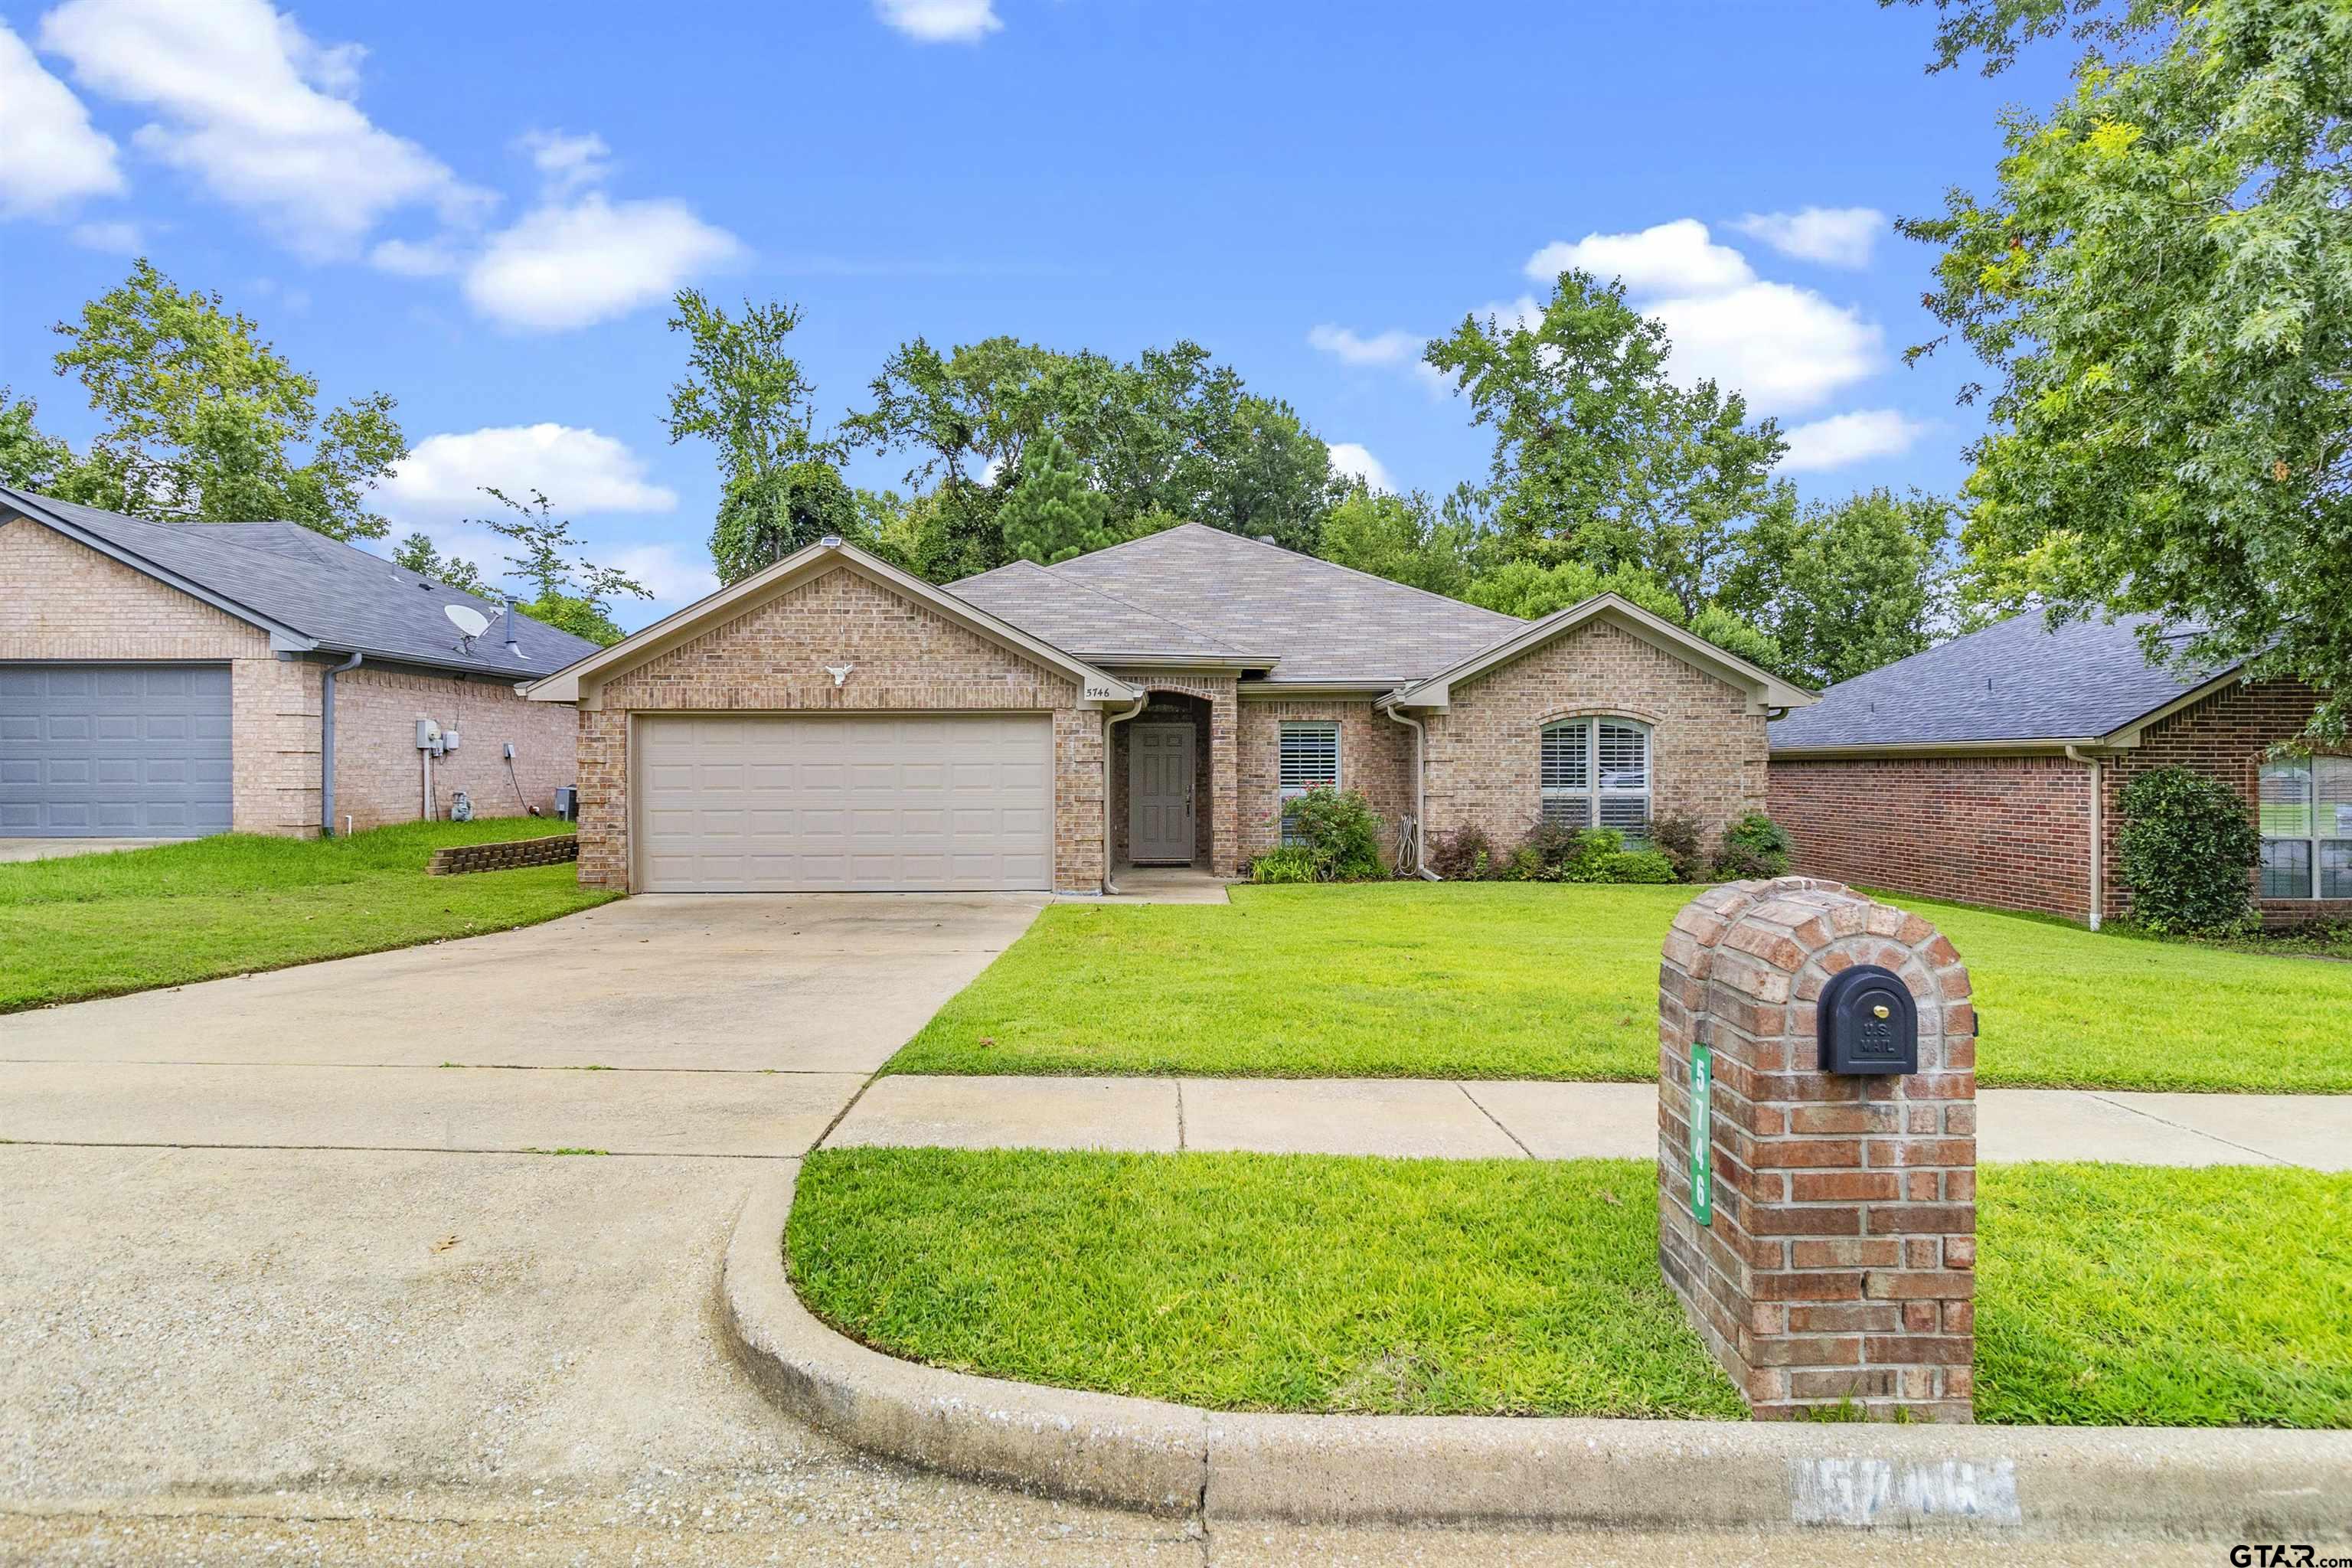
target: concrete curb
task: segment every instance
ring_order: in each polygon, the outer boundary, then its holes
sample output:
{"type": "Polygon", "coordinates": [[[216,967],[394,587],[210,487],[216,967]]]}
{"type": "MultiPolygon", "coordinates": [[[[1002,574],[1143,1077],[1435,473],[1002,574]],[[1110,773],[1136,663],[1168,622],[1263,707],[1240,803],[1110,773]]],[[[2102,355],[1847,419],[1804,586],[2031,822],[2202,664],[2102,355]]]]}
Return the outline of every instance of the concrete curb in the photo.
{"type": "Polygon", "coordinates": [[[1318,1523],[1475,1522],[1722,1531],[1822,1526],[2079,1537],[2098,1531],[2233,1540],[2337,1540],[2352,1533],[2352,1433],[2182,1429],[1920,1426],[1552,1418],[1290,1415],[1227,1413],[955,1373],[898,1360],[859,1345],[825,1326],[801,1304],[784,1273],[782,1244],[797,1169],[761,1184],[740,1215],[722,1270],[723,1318],[739,1358],[765,1394],[784,1409],[856,1447],[950,1474],[1165,1515],[1318,1523]]]}

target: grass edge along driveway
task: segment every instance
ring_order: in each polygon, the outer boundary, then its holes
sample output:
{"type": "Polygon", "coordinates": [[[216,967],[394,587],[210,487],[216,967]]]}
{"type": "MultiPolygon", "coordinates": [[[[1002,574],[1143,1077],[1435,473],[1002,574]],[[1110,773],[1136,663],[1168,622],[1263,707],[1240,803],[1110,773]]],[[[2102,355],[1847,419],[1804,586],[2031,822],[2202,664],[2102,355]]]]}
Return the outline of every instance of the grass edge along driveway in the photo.
{"type": "MultiPolygon", "coordinates": [[[[1231,906],[1058,904],[943,1008],[884,1069],[891,1073],[1384,1077],[1647,1081],[1655,1072],[1656,973],[1665,928],[1696,888],[1389,883],[1336,887],[1235,887],[1231,906]]],[[[1979,1018],[1979,1076],[1987,1086],[2122,1089],[2352,1093],[2352,964],[2162,942],[1987,910],[1894,898],[1943,928],[1972,972],[1979,1018]]]]}
{"type": "MultiPolygon", "coordinates": [[[[1655,1265],[1656,1180],[1650,1162],[1400,1161],[1343,1156],[1181,1155],[859,1148],[815,1152],[803,1167],[786,1238],[793,1283],[811,1309],[839,1331],[893,1355],[978,1373],[1230,1410],[1740,1418],[1745,1407],[1684,1321],[1655,1265]]],[[[1986,1167],[1979,1190],[1977,1407],[1979,1420],[2011,1424],[2352,1427],[2352,1174],[2252,1167],[2168,1168],[2054,1163],[1986,1167]]]]}
{"type": "Polygon", "coordinates": [[[537,837],[571,830],[556,819],[522,817],[398,825],[331,840],[228,835],[145,849],[0,865],[0,1012],[119,994],[525,926],[588,909],[619,895],[579,886],[572,863],[453,877],[426,877],[424,868],[436,847],[537,837]]]}

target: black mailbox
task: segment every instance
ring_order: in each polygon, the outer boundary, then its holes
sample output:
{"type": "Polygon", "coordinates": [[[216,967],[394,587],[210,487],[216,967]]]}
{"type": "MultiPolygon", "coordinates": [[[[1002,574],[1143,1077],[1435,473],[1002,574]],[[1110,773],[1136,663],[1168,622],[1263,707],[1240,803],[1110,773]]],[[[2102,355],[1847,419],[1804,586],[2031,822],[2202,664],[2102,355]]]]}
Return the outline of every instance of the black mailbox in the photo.
{"type": "Polygon", "coordinates": [[[1907,1074],[1918,1071],[1916,1005],[1902,978],[1883,966],[1864,964],[1841,971],[1824,984],[1816,1005],[1820,1069],[1840,1075],[1907,1074]]]}

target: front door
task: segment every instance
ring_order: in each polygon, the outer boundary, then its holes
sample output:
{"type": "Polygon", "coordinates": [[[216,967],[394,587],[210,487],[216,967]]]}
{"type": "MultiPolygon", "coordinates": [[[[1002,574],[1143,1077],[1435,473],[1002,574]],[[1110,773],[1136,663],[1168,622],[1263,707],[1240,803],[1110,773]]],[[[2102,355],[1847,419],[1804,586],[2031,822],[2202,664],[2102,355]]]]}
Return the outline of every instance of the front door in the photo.
{"type": "Polygon", "coordinates": [[[1195,733],[1192,724],[1134,724],[1130,733],[1129,806],[1129,859],[1135,864],[1191,865],[1194,857],[1193,800],[1195,733]]]}

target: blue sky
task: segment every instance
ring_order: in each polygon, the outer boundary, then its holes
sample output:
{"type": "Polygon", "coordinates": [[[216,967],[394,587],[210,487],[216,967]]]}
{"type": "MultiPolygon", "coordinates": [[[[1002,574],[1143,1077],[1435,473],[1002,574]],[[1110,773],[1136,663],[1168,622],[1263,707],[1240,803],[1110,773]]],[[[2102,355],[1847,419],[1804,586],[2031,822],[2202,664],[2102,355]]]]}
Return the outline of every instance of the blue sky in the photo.
{"type": "MultiPolygon", "coordinates": [[[[1286,4],[1279,0],[804,0],[784,5],[294,5],[251,0],[0,1],[0,380],[40,402],[45,426],[79,441],[94,426],[78,388],[51,374],[48,328],[145,255],[183,285],[216,289],[321,383],[324,400],[391,391],[416,455],[378,502],[397,522],[489,557],[460,525],[477,483],[544,487],[604,558],[639,570],[663,595],[622,617],[635,625],[708,586],[704,538],[717,482],[708,449],[667,447],[659,418],[682,358],[662,307],[678,284],[804,307],[797,348],[837,418],[896,343],[920,333],[941,344],[997,333],[1121,354],[1189,336],[1299,410],[1341,456],[1399,488],[1441,489],[1483,471],[1489,447],[1458,402],[1412,367],[1419,342],[1476,309],[1511,310],[1563,261],[1616,273],[1675,330],[1678,364],[1738,384],[1794,434],[1791,475],[1812,496],[1884,483],[1951,490],[1977,416],[1951,400],[1971,366],[1957,351],[1906,370],[1899,352],[1936,330],[1918,304],[1931,255],[1891,234],[1892,216],[1934,210],[1946,185],[1988,183],[2003,103],[2046,104],[2063,90],[2061,50],[1998,80],[1924,73],[1929,16],[1850,0],[1814,3],[1286,4]]],[[[862,456],[854,479],[893,483],[904,460],[862,456]]]]}

